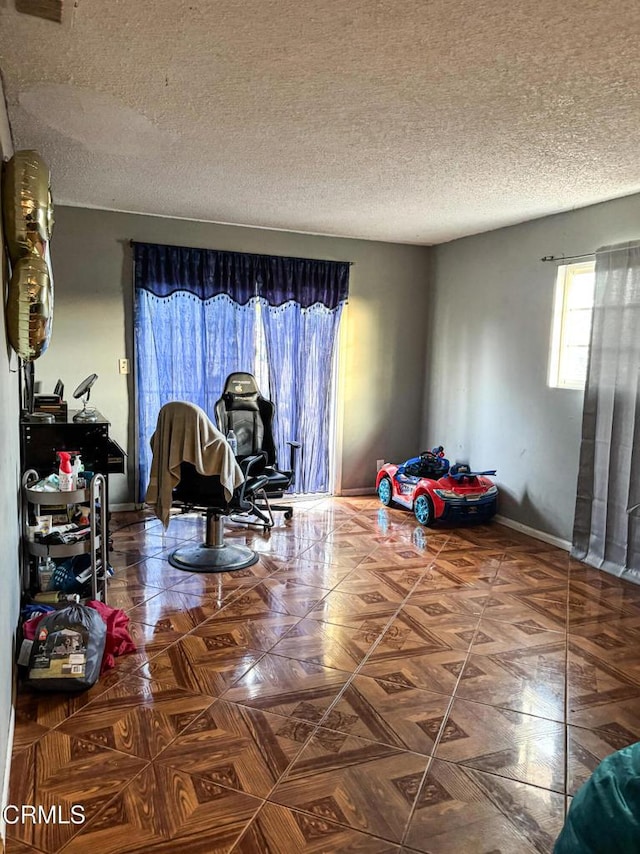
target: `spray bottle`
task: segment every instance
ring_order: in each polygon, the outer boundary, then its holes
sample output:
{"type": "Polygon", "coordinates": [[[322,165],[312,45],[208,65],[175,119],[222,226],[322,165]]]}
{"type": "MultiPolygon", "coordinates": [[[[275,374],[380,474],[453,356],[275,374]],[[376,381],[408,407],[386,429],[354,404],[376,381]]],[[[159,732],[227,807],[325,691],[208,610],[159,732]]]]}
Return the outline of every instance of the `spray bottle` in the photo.
{"type": "Polygon", "coordinates": [[[59,487],[60,491],[73,491],[73,472],[70,461],[70,453],[63,451],[61,451],[56,453],[60,460],[59,473],[59,487]]]}

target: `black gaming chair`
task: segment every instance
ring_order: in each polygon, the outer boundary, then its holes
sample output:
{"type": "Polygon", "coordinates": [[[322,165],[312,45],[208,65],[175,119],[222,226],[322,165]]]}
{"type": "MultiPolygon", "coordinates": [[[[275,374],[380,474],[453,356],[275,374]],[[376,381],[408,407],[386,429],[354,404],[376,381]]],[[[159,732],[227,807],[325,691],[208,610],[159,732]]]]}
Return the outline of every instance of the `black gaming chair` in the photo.
{"type": "MultiPolygon", "coordinates": [[[[264,491],[268,499],[281,498],[284,494],[295,482],[295,455],[301,444],[293,441],[287,442],[290,447],[290,468],[286,470],[278,468],[272,427],[275,410],[274,404],[262,396],[253,375],[242,372],[234,372],[227,377],[221,398],[216,402],[214,410],[218,428],[226,435],[233,429],[237,439],[237,457],[240,462],[247,457],[263,452],[266,454],[266,467],[259,473],[268,478],[264,491]]],[[[292,505],[272,504],[267,500],[265,509],[272,519],[271,510],[284,510],[285,519],[290,519],[294,513],[292,505]]]]}

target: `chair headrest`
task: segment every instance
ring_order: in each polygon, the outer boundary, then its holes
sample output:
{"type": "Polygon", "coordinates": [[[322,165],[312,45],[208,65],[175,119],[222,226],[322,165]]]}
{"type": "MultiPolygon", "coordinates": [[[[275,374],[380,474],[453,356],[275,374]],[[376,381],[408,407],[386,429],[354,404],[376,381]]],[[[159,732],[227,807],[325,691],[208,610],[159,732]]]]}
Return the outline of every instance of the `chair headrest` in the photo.
{"type": "Polygon", "coordinates": [[[261,394],[255,378],[252,374],[243,372],[235,372],[228,375],[224,385],[223,394],[244,395],[261,394]]]}
{"type": "Polygon", "coordinates": [[[258,393],[240,395],[227,392],[223,394],[226,411],[259,411],[258,400],[258,393]]]}

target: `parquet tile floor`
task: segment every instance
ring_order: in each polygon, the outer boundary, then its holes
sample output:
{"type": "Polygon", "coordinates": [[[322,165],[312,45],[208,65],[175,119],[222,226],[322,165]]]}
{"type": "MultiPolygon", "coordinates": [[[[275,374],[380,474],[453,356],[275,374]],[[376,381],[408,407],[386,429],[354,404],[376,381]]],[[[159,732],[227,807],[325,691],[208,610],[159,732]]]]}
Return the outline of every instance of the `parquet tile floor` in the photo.
{"type": "Polygon", "coordinates": [[[112,603],[128,612],[138,651],[122,659],[93,689],[80,695],[40,695],[18,688],[10,803],[85,807],[85,825],[17,824],[8,826],[8,854],[287,854],[355,852],[449,854],[518,854],[551,852],[570,798],[604,756],[640,738],[640,588],[582,566],[562,551],[498,525],[425,530],[405,511],[381,507],[376,498],[298,501],[292,522],[281,521],[269,535],[228,524],[225,536],[251,545],[261,554],[257,565],[233,574],[196,575],[171,568],[166,557],[177,544],[202,539],[204,521],[195,515],[173,517],[166,534],[157,520],[145,513],[114,514],[112,603]]]}

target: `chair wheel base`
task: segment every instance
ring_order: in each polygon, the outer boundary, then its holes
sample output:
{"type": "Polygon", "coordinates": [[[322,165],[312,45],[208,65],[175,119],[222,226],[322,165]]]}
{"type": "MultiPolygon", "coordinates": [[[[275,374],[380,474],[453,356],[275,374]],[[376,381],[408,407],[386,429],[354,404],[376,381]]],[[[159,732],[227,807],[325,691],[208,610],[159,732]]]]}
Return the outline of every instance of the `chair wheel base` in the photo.
{"type": "Polygon", "coordinates": [[[201,544],[196,546],[178,548],[169,555],[169,564],[178,569],[191,572],[212,573],[232,571],[242,569],[255,564],[259,558],[258,554],[253,550],[241,545],[226,545],[210,547],[201,544]]]}

